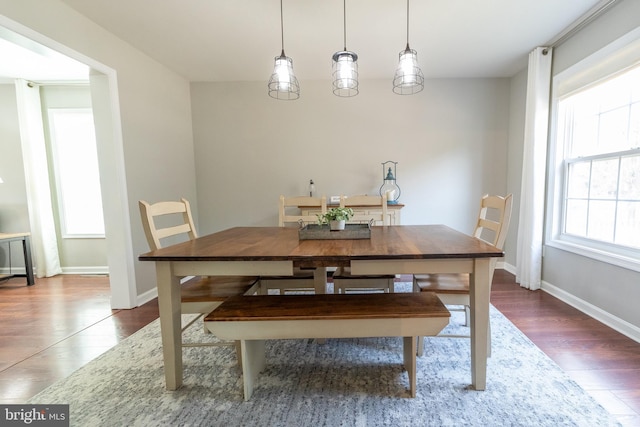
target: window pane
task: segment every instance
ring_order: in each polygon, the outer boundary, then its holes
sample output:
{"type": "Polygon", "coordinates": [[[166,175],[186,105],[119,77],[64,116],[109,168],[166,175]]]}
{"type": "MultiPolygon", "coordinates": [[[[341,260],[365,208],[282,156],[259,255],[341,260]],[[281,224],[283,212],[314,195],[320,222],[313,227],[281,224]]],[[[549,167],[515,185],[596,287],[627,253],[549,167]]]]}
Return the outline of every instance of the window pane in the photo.
{"type": "Polygon", "coordinates": [[[600,118],[599,137],[601,152],[607,152],[622,151],[628,149],[628,140],[627,136],[628,128],[629,110],[627,105],[622,108],[617,108],[601,114],[600,118]]]}
{"type": "Polygon", "coordinates": [[[51,109],[50,114],[54,154],[60,197],[61,213],[65,235],[105,235],[99,178],[98,161],[92,112],[88,109],[83,110],[51,109]]]}
{"type": "Polygon", "coordinates": [[[618,168],[619,162],[617,158],[615,159],[598,160],[592,162],[590,193],[590,198],[605,199],[615,199],[617,195],[618,168]]]}
{"type": "Polygon", "coordinates": [[[640,155],[632,156],[621,158],[620,173],[620,181],[619,198],[626,200],[640,200],[640,155]]]}
{"type": "Polygon", "coordinates": [[[597,103],[591,102],[586,102],[580,95],[578,99],[572,100],[571,104],[574,112],[573,122],[571,126],[571,131],[570,148],[568,154],[569,157],[575,157],[591,155],[600,152],[597,147],[598,143],[599,128],[597,103]]]}
{"type": "Polygon", "coordinates": [[[597,240],[612,242],[613,240],[615,220],[615,213],[616,201],[589,201],[588,230],[587,237],[597,240]]]}
{"type": "Polygon", "coordinates": [[[640,221],[637,219],[640,218],[640,202],[619,202],[618,206],[616,230],[615,243],[631,247],[640,248],[640,221]]]}
{"type": "Polygon", "coordinates": [[[581,200],[567,200],[565,232],[569,234],[580,236],[586,236],[587,226],[587,222],[588,202],[581,200]]]}
{"type": "MultiPolygon", "coordinates": [[[[640,148],[640,100],[631,106],[630,114],[629,137],[629,144],[630,148],[640,148]]],[[[640,88],[639,91],[640,94],[640,88]]]]}
{"type": "Polygon", "coordinates": [[[569,165],[569,172],[567,193],[569,198],[588,198],[589,194],[589,190],[590,172],[591,162],[577,162],[569,165]]]}

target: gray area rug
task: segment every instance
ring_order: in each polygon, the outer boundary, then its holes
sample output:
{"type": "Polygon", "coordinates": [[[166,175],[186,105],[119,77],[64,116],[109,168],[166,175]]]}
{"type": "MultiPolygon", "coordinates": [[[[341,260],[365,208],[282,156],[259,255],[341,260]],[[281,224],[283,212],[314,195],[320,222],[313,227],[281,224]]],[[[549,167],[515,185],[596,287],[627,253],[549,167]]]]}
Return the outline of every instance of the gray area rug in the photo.
{"type": "MultiPolygon", "coordinates": [[[[67,378],[53,385],[31,399],[30,403],[49,404],[70,403],[71,425],[78,426],[418,426],[607,426],[620,425],[611,416],[497,310],[491,307],[493,351],[488,363],[487,390],[480,392],[470,389],[470,355],[468,339],[426,338],[424,356],[418,359],[417,398],[408,398],[408,377],[402,366],[402,342],[401,338],[333,339],[319,345],[312,340],[283,340],[267,342],[267,367],[260,375],[251,400],[243,402],[242,381],[233,347],[201,347],[184,349],[184,386],[173,393],[165,390],[159,324],[155,321],[67,378]]],[[[462,313],[454,313],[448,331],[464,332],[462,313]]],[[[198,324],[188,330],[186,339],[200,340],[204,329],[198,324]]]]}

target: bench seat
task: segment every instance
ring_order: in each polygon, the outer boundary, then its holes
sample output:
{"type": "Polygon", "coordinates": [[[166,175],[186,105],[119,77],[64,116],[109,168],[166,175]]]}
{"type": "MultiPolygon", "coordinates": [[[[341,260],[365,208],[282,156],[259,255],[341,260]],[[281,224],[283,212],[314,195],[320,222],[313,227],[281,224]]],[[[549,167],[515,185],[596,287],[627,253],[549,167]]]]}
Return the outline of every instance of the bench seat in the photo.
{"type": "Polygon", "coordinates": [[[250,399],[258,373],[264,369],[265,361],[264,341],[270,339],[389,337],[403,337],[404,368],[408,371],[411,397],[416,397],[416,336],[435,336],[449,323],[450,313],[434,293],[421,293],[295,295],[263,295],[230,297],[205,318],[205,326],[219,338],[241,341],[241,352],[245,401],[250,399]]]}

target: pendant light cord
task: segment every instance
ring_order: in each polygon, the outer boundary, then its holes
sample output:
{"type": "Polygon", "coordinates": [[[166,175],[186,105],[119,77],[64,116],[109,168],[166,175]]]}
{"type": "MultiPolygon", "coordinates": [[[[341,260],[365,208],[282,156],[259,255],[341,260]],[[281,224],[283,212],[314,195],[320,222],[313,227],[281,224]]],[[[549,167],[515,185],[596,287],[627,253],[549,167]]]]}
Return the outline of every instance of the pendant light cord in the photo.
{"type": "Polygon", "coordinates": [[[408,51],[409,47],[409,0],[407,0],[407,43],[406,48],[408,51]]]}
{"type": "Polygon", "coordinates": [[[284,41],[283,18],[283,0],[280,0],[281,16],[281,40],[282,54],[281,56],[285,57],[284,50],[284,41]]]}
{"type": "Polygon", "coordinates": [[[347,50],[346,44],[347,46],[346,39],[346,0],[343,0],[343,23],[344,43],[344,51],[348,51],[347,50]]]}

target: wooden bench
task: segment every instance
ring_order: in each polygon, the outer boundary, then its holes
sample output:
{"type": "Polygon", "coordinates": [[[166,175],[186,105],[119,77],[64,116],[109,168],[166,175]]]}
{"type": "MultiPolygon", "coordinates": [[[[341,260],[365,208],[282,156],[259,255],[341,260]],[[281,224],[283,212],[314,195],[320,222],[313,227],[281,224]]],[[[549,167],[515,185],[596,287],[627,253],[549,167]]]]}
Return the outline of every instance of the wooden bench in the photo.
{"type": "Polygon", "coordinates": [[[205,318],[205,326],[219,338],[241,341],[241,364],[243,368],[244,395],[245,401],[250,399],[258,373],[265,368],[265,339],[278,339],[384,337],[403,336],[403,354],[404,368],[408,371],[411,397],[416,395],[416,336],[429,336],[438,334],[449,322],[450,313],[435,295],[430,293],[399,293],[390,294],[290,295],[285,296],[267,295],[230,297],[205,318]]]}

